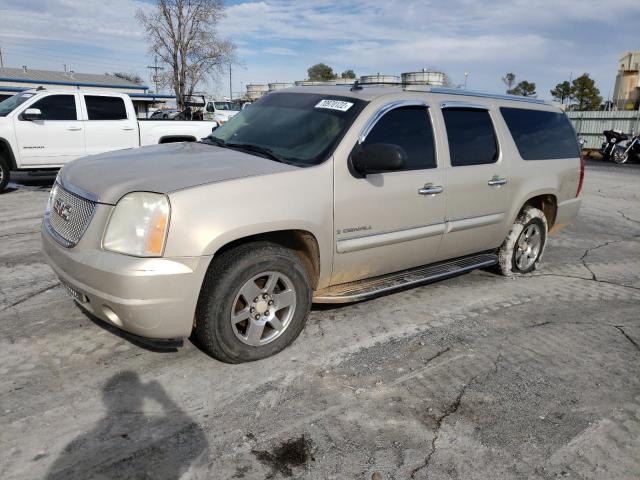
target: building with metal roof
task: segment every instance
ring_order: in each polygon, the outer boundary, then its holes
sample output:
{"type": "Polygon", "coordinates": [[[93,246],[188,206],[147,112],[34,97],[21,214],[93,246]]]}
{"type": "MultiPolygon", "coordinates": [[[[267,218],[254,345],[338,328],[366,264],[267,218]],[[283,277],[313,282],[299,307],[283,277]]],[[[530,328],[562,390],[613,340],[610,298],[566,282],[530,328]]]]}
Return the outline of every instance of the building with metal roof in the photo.
{"type": "Polygon", "coordinates": [[[141,85],[113,75],[105,74],[92,74],[78,73],[71,71],[64,72],[43,70],[32,70],[25,66],[21,68],[0,68],[0,101],[16,93],[26,90],[41,87],[59,90],[72,90],[81,89],[91,91],[110,91],[129,94],[139,116],[145,116],[151,106],[155,104],[175,101],[175,95],[165,95],[149,92],[149,86],[141,85]]]}

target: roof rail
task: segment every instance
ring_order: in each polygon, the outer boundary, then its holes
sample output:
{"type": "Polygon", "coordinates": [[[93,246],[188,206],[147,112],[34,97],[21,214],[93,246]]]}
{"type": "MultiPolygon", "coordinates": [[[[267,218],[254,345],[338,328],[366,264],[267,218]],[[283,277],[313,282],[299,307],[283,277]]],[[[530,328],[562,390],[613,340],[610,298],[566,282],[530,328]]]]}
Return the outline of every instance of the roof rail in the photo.
{"type": "Polygon", "coordinates": [[[523,102],[539,104],[546,104],[547,102],[542,99],[514,95],[500,94],[462,89],[442,87],[430,87],[428,91],[432,93],[436,93],[477,97],[489,98],[523,102]]]}

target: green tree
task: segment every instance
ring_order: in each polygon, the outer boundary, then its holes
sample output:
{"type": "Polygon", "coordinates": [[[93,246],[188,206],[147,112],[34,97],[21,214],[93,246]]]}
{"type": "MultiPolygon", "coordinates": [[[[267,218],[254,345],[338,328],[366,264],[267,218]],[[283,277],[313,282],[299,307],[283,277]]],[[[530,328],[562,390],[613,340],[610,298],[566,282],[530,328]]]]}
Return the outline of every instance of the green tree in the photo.
{"type": "Polygon", "coordinates": [[[569,100],[571,98],[572,90],[571,84],[567,81],[563,81],[555,86],[550,92],[553,98],[557,99],[562,104],[564,104],[565,100],[569,100]]]}
{"type": "Polygon", "coordinates": [[[332,80],[336,78],[336,76],[332,68],[327,65],[323,63],[319,63],[312,66],[308,69],[308,76],[309,80],[314,81],[325,81],[332,80]]]}
{"type": "Polygon", "coordinates": [[[513,95],[525,96],[526,97],[536,96],[536,87],[535,82],[530,82],[523,80],[517,84],[514,88],[507,90],[507,93],[513,95]]]}
{"type": "Polygon", "coordinates": [[[571,98],[576,104],[578,110],[594,110],[598,108],[602,102],[599,89],[595,85],[595,81],[589,77],[589,73],[585,73],[572,81],[571,90],[571,98]]]}
{"type": "Polygon", "coordinates": [[[514,84],[515,84],[516,75],[513,73],[507,73],[502,79],[502,80],[505,84],[507,87],[507,92],[512,89],[514,84]]]}
{"type": "Polygon", "coordinates": [[[355,79],[356,77],[356,75],[354,71],[350,69],[345,71],[341,73],[341,78],[346,79],[355,79]]]}

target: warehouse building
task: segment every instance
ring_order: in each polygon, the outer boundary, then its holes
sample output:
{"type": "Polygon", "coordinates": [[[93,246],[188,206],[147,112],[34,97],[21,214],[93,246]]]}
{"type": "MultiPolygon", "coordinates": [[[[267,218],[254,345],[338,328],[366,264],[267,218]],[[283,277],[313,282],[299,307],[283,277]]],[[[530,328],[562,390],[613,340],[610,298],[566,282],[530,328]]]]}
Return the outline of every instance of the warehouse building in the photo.
{"type": "Polygon", "coordinates": [[[22,91],[39,87],[61,90],[73,90],[80,89],[92,91],[109,91],[129,94],[139,117],[145,117],[148,111],[158,104],[169,102],[175,103],[175,96],[150,93],[148,86],[140,85],[113,75],[90,74],[41,70],[33,70],[24,66],[20,68],[0,68],[0,101],[22,91]]]}

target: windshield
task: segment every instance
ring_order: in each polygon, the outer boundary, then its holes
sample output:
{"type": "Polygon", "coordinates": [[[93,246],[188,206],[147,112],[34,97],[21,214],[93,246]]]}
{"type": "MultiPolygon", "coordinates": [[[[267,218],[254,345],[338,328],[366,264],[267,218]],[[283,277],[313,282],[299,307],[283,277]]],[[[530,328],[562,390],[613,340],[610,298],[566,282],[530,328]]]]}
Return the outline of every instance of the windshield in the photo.
{"type": "Polygon", "coordinates": [[[204,141],[223,146],[248,145],[269,151],[283,161],[302,166],[319,164],[327,158],[344,135],[366,103],[358,99],[317,94],[297,93],[271,93],[252,104],[251,108],[244,109],[215,131],[204,141]]]}
{"type": "Polygon", "coordinates": [[[16,108],[34,95],[34,93],[19,93],[0,102],[0,117],[6,116],[16,108]]]}

